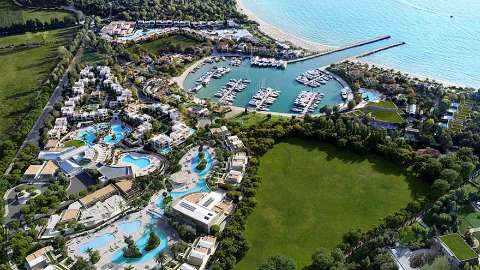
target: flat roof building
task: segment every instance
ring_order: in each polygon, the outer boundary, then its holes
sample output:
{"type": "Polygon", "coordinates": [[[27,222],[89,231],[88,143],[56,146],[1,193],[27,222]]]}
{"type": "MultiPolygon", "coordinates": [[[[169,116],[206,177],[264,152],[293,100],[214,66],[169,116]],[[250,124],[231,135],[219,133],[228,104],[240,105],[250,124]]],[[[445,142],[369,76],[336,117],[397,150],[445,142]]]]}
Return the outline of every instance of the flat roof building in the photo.
{"type": "Polygon", "coordinates": [[[51,269],[49,268],[48,268],[52,262],[50,262],[49,258],[46,253],[53,252],[54,250],[52,246],[46,246],[25,257],[26,263],[25,265],[28,270],[32,270],[51,269]]]}
{"type": "Polygon", "coordinates": [[[117,193],[117,189],[111,184],[108,185],[80,199],[79,200],[83,207],[88,207],[94,204],[99,201],[102,201],[112,196],[117,193]]]}
{"type": "Polygon", "coordinates": [[[80,215],[80,210],[76,209],[65,209],[67,210],[63,211],[62,216],[60,221],[61,223],[64,222],[76,221],[79,219],[80,215]]]}
{"type": "Polygon", "coordinates": [[[208,233],[213,225],[221,225],[225,220],[234,210],[234,205],[231,201],[227,200],[224,193],[216,192],[211,192],[207,193],[195,193],[187,195],[174,201],[171,208],[174,214],[178,215],[187,222],[192,224],[204,231],[208,233]]]}

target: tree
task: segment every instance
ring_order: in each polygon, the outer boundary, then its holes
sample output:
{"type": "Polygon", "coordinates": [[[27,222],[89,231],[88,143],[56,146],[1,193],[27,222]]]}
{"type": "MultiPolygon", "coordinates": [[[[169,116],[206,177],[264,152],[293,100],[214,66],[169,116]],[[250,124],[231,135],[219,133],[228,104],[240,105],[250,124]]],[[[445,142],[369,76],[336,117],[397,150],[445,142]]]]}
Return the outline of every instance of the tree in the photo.
{"type": "Polygon", "coordinates": [[[294,261],[290,258],[284,256],[278,255],[270,257],[259,267],[259,270],[294,270],[296,269],[296,265],[294,261]]]}
{"type": "Polygon", "coordinates": [[[81,257],[78,257],[77,260],[70,269],[73,270],[95,270],[96,268],[88,261],[81,257]]]}
{"type": "Polygon", "coordinates": [[[89,260],[92,264],[96,264],[100,259],[100,252],[98,250],[94,250],[90,248],[87,251],[89,256],[89,260]]]}
{"type": "Polygon", "coordinates": [[[146,251],[150,251],[154,249],[160,245],[160,238],[152,231],[150,231],[149,238],[148,242],[145,248],[146,251]]]}
{"type": "Polygon", "coordinates": [[[432,186],[432,194],[434,197],[438,197],[442,195],[450,189],[450,183],[443,179],[438,179],[436,180],[435,180],[432,186]]]}
{"type": "Polygon", "coordinates": [[[444,257],[437,257],[432,264],[423,266],[421,269],[422,270],[450,270],[451,268],[449,264],[447,259],[444,257]]]}
{"type": "Polygon", "coordinates": [[[167,256],[162,252],[163,253],[158,253],[155,258],[155,262],[159,264],[161,269],[163,269],[163,265],[165,262],[167,258],[167,256]]]}
{"type": "Polygon", "coordinates": [[[142,255],[139,249],[136,245],[130,235],[129,237],[125,237],[124,241],[127,243],[127,248],[126,246],[123,250],[123,256],[127,258],[138,258],[142,256],[142,255]]]}

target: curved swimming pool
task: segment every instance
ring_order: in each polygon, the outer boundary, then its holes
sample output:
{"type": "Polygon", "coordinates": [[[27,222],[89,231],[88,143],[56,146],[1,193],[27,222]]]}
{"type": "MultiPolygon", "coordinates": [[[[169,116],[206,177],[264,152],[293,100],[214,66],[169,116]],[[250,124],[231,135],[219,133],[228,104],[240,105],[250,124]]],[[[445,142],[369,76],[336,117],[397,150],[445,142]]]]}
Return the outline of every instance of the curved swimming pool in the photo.
{"type": "Polygon", "coordinates": [[[121,232],[127,235],[131,235],[138,231],[140,229],[142,222],[139,220],[133,220],[135,221],[131,221],[119,224],[118,227],[121,232]]]}
{"type": "Polygon", "coordinates": [[[87,253],[89,249],[99,249],[105,247],[111,242],[115,240],[115,237],[111,234],[105,234],[103,235],[97,236],[93,238],[89,241],[79,246],[79,251],[82,253],[87,253]]]}
{"type": "Polygon", "coordinates": [[[139,169],[144,170],[148,168],[151,164],[151,162],[149,158],[145,156],[137,156],[129,154],[125,154],[121,159],[121,162],[124,163],[130,164],[138,168],[139,169]]]}

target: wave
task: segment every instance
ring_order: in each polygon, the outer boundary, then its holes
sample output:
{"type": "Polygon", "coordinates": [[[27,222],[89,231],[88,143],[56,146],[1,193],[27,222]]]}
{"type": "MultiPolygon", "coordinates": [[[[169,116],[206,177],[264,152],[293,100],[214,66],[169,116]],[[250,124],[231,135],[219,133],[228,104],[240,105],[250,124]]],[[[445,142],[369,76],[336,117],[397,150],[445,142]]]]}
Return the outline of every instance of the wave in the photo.
{"type": "Polygon", "coordinates": [[[407,0],[394,0],[394,1],[399,3],[413,8],[418,10],[427,12],[435,14],[440,14],[440,13],[432,9],[426,8],[411,2],[407,0]]]}

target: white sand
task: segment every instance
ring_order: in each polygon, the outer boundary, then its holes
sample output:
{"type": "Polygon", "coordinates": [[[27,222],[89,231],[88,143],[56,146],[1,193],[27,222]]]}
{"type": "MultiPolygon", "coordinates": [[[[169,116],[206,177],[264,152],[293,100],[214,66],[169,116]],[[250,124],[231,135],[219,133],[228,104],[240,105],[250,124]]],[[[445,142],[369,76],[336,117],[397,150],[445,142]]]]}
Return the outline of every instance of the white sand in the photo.
{"type": "Polygon", "coordinates": [[[294,45],[314,52],[322,52],[330,50],[336,47],[309,41],[291,34],[287,33],[276,27],[272,25],[267,23],[259,18],[252,12],[243,5],[242,0],[236,0],[237,6],[237,10],[246,15],[251,20],[253,20],[259,23],[259,29],[264,33],[280,42],[284,42],[288,41],[294,45]]]}
{"type": "Polygon", "coordinates": [[[196,62],[191,65],[179,76],[171,78],[171,81],[178,84],[177,85],[181,88],[184,89],[184,85],[185,80],[192,70],[201,65],[204,61],[208,59],[210,57],[205,57],[196,62]]]}

